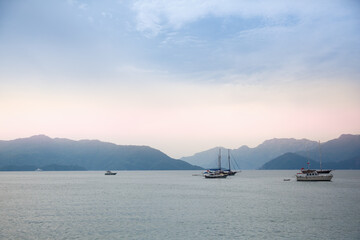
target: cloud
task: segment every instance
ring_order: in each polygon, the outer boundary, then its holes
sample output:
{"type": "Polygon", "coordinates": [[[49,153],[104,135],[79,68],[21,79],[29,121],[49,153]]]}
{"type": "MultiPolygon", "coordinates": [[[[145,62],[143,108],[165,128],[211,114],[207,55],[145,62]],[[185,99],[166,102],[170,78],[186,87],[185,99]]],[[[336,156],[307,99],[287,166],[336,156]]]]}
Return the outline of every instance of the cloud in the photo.
{"type": "MultiPolygon", "coordinates": [[[[284,20],[284,16],[292,15],[306,17],[311,15],[318,14],[315,9],[323,9],[322,5],[325,1],[304,1],[298,2],[276,1],[256,1],[250,0],[240,1],[226,0],[222,1],[212,0],[207,1],[187,0],[188,1],[180,0],[171,1],[161,0],[153,0],[151,1],[136,1],[133,6],[137,16],[137,30],[141,32],[148,33],[155,36],[169,29],[179,29],[188,24],[209,16],[216,17],[239,17],[243,19],[255,18],[260,17],[266,19],[267,21],[280,22],[284,20]]],[[[327,5],[331,5],[331,3],[326,2],[327,5]]]]}
{"type": "Polygon", "coordinates": [[[339,76],[353,79],[359,75],[360,51],[358,44],[360,40],[359,19],[356,14],[359,7],[350,1],[301,1],[297,2],[277,1],[214,1],[177,0],[171,1],[152,0],[148,1],[116,1],[86,2],[78,0],[69,0],[68,3],[44,4],[40,1],[33,3],[18,3],[14,11],[9,11],[5,22],[6,28],[0,29],[3,39],[0,49],[9,56],[1,61],[2,72],[8,72],[11,67],[9,61],[18,66],[22,63],[29,73],[37,70],[42,74],[48,72],[82,76],[86,81],[92,77],[114,76],[124,79],[129,75],[127,71],[119,71],[119,66],[133,66],[138,69],[154,69],[167,74],[170,82],[178,75],[183,76],[180,81],[229,82],[244,82],[281,80],[312,79],[339,76]]]}
{"type": "Polygon", "coordinates": [[[202,75],[204,79],[212,81],[222,81],[226,79],[233,81],[242,81],[257,78],[258,81],[281,79],[290,80],[308,80],[340,77],[345,75],[350,79],[355,79],[359,74],[358,67],[360,50],[356,43],[360,41],[360,32],[358,27],[360,20],[357,16],[359,5],[351,1],[300,1],[296,2],[280,1],[211,1],[170,1],[154,0],[152,1],[137,1],[132,5],[136,15],[136,29],[145,36],[151,39],[155,39],[163,49],[156,48],[157,54],[162,53],[167,57],[158,59],[159,64],[171,71],[202,75]]]}

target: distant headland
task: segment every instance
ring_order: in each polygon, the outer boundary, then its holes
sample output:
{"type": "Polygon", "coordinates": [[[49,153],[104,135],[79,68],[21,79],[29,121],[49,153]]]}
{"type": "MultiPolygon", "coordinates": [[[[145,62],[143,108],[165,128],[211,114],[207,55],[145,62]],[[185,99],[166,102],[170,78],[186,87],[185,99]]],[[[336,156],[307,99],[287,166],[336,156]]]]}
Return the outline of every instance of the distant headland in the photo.
{"type": "Polygon", "coordinates": [[[43,135],[38,135],[27,138],[24,138],[7,141],[0,141],[0,171],[33,171],[37,169],[41,169],[45,171],[69,171],[92,170],[188,170],[197,170],[203,168],[192,165],[184,161],[171,158],[159,150],[146,146],[126,146],[94,140],[84,140],[76,141],[68,139],[58,138],[53,138],[43,135]]]}

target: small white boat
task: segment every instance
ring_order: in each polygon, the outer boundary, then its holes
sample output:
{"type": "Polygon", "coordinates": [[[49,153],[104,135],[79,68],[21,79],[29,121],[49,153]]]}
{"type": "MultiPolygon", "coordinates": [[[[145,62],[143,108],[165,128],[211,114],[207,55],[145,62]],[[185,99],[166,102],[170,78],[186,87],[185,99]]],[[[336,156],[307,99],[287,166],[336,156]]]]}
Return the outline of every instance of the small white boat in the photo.
{"type": "Polygon", "coordinates": [[[107,175],[116,175],[118,173],[114,172],[108,171],[104,174],[107,175]]]}

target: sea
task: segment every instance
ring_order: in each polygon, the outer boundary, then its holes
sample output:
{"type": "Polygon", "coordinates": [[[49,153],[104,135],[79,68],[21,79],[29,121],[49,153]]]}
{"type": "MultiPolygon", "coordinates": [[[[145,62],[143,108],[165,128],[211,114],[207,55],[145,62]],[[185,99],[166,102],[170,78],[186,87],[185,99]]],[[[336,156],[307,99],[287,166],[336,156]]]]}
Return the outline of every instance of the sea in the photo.
{"type": "Polygon", "coordinates": [[[234,176],[223,179],[206,179],[201,176],[201,171],[118,171],[116,176],[104,176],[105,171],[57,172],[0,172],[0,239],[149,239],[305,239],[360,239],[360,171],[352,170],[337,170],[333,172],[335,178],[330,182],[296,182],[295,175],[297,171],[278,171],[244,170],[234,176]],[[287,177],[291,181],[283,181],[287,177]]]}

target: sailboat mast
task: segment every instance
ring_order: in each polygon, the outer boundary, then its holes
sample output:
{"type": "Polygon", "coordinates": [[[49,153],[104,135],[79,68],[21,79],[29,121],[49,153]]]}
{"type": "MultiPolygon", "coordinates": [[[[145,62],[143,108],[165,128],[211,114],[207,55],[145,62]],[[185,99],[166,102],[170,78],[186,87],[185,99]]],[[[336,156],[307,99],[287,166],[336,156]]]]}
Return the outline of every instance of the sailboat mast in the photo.
{"type": "MultiPolygon", "coordinates": [[[[309,150],[307,150],[307,161],[308,159],[307,164],[307,168],[309,171],[309,167],[310,161],[309,163],[310,155],[309,150]]],[[[307,149],[309,149],[308,147],[307,149]]]]}
{"type": "Polygon", "coordinates": [[[219,152],[218,161],[218,165],[220,172],[221,170],[221,148],[219,148],[219,152]]]}
{"type": "Polygon", "coordinates": [[[320,170],[322,170],[322,160],[321,157],[322,159],[321,154],[321,145],[319,140],[319,156],[320,166],[320,170]]]}
{"type": "Polygon", "coordinates": [[[230,149],[228,149],[228,161],[229,167],[229,171],[231,171],[230,166],[230,149]]]}

